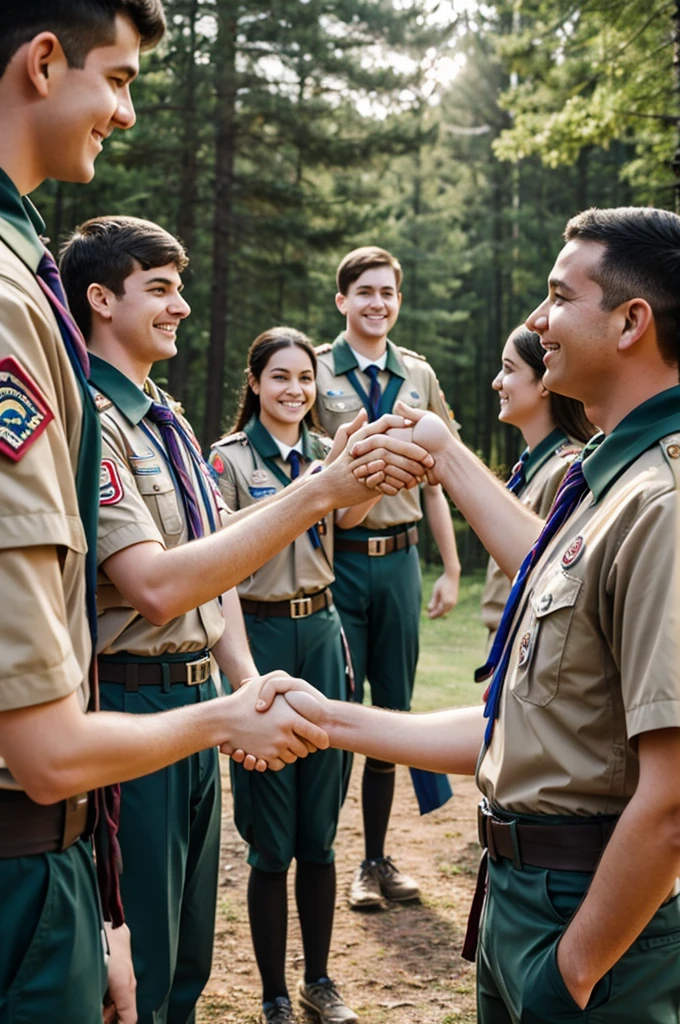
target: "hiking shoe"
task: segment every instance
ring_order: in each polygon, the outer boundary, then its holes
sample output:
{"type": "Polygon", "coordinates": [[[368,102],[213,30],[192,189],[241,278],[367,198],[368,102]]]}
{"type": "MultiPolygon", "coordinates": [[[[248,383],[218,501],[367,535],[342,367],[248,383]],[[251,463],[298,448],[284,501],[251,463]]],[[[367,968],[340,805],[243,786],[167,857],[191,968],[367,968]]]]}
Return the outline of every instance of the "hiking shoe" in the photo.
{"type": "Polygon", "coordinates": [[[349,905],[351,909],[377,909],[383,906],[381,884],[377,866],[378,862],[373,860],[364,860],[355,873],[351,885],[349,897],[349,905]]]}
{"type": "Polygon", "coordinates": [[[382,895],[387,899],[393,901],[405,901],[417,899],[420,893],[419,887],[415,880],[399,871],[390,857],[385,857],[371,863],[375,864],[375,872],[382,895]]]}
{"type": "Polygon", "coordinates": [[[307,984],[302,980],[298,983],[298,995],[301,1006],[306,1010],[316,1014],[320,1024],[353,1024],[358,1021],[357,1015],[345,1004],[332,980],[327,977],[315,982],[307,984]]]}
{"type": "Polygon", "coordinates": [[[290,1000],[285,997],[278,997],[272,1002],[263,1003],[261,1018],[261,1024],[298,1024],[298,1019],[293,1010],[290,1000]]]}

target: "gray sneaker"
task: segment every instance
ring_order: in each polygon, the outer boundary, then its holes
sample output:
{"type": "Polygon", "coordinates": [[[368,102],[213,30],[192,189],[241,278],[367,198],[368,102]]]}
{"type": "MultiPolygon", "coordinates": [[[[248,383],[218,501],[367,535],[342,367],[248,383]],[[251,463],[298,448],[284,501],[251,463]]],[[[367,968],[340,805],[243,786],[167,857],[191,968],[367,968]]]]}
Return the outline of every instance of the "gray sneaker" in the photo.
{"type": "Polygon", "coordinates": [[[298,1019],[288,998],[284,997],[277,997],[274,1001],[263,1004],[261,1018],[260,1017],[261,1024],[298,1024],[298,1019]]]}
{"type": "Polygon", "coordinates": [[[351,885],[349,897],[349,905],[351,909],[360,910],[374,910],[383,907],[380,877],[378,873],[378,862],[373,860],[364,860],[355,873],[351,885]]]}
{"type": "Polygon", "coordinates": [[[301,1006],[306,1010],[316,1014],[320,1024],[353,1024],[358,1021],[357,1015],[343,1001],[335,985],[331,979],[326,978],[316,982],[307,984],[302,980],[298,983],[298,995],[301,1006]]]}
{"type": "Polygon", "coordinates": [[[405,901],[418,899],[420,892],[419,887],[415,880],[399,871],[390,857],[385,857],[379,860],[372,862],[375,866],[375,870],[381,892],[386,899],[394,901],[405,901]]]}

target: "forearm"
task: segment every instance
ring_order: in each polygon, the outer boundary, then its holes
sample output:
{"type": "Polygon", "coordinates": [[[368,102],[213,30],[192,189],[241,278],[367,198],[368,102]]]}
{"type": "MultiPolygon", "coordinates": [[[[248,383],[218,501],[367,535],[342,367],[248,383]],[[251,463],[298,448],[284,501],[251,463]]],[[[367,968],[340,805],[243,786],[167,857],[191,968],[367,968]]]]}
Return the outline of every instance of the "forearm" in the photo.
{"type": "Polygon", "coordinates": [[[341,529],[350,529],[358,525],[363,521],[370,511],[382,498],[382,494],[378,494],[362,504],[342,509],[337,510],[335,514],[335,525],[341,529]]]}
{"type": "Polygon", "coordinates": [[[328,733],[331,746],[356,752],[380,760],[399,763],[428,770],[447,773],[474,775],[484,733],[483,707],[479,706],[421,714],[395,712],[349,703],[331,701],[328,705],[328,718],[323,719],[323,727],[328,733]]]}
{"type": "Polygon", "coordinates": [[[435,472],[438,479],[488,551],[507,576],[513,578],[544,525],[543,521],[519,502],[472,452],[460,442],[452,439],[443,452],[437,454],[435,472]]]}
{"type": "Polygon", "coordinates": [[[237,590],[233,589],[222,595],[222,614],[225,621],[224,632],[212,650],[219,667],[227,678],[233,690],[237,689],[243,681],[258,674],[251,654],[237,590]]]}
{"type": "Polygon", "coordinates": [[[459,579],[461,568],[457,550],[452,518],[446,498],[440,486],[425,485],[423,493],[423,497],[426,515],[432,534],[441,556],[445,573],[455,579],[459,579]]]}

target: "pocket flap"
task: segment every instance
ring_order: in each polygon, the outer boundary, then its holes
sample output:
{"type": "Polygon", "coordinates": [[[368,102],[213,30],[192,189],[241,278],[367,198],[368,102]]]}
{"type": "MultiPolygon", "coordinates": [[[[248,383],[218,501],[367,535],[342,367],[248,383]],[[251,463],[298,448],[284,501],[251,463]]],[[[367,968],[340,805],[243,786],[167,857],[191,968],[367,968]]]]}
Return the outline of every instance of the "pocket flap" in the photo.
{"type": "Polygon", "coordinates": [[[582,585],[582,579],[560,572],[546,581],[542,581],[540,590],[532,594],[531,605],[535,616],[539,619],[558,610],[574,606],[582,585]]]}

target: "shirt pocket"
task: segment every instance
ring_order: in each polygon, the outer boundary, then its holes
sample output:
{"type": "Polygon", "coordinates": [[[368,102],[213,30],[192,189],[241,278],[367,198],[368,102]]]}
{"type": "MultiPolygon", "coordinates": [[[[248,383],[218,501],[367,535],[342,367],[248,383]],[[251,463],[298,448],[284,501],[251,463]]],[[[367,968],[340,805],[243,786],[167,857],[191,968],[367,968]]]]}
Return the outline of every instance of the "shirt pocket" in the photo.
{"type": "Polygon", "coordinates": [[[363,406],[360,396],[355,393],[349,393],[340,395],[320,395],[319,399],[323,409],[327,413],[334,416],[345,416],[348,421],[352,419],[363,406]]]}
{"type": "Polygon", "coordinates": [[[135,474],[135,479],[138,489],[162,534],[175,538],[182,533],[184,526],[184,520],[179,502],[179,497],[171,479],[162,474],[135,474]]]}
{"type": "Polygon", "coordinates": [[[538,707],[543,707],[549,704],[558,692],[565,648],[571,627],[577,601],[582,585],[582,579],[561,572],[542,582],[530,598],[531,615],[527,629],[520,632],[517,650],[517,662],[516,681],[512,691],[519,699],[538,707]]]}

